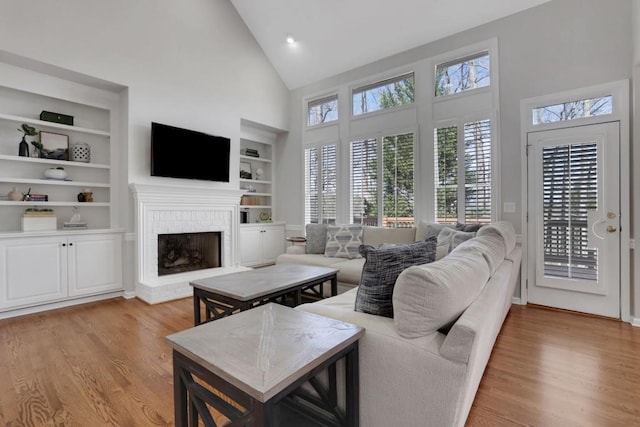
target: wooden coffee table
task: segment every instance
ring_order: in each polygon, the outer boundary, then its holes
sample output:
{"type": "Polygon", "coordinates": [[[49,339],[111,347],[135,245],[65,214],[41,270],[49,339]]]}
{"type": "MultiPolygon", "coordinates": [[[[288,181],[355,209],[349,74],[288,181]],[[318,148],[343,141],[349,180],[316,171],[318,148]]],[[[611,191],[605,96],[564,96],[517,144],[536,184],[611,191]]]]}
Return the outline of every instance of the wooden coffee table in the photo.
{"type": "Polygon", "coordinates": [[[284,427],[289,426],[359,426],[359,412],[358,340],[366,333],[362,327],[276,304],[269,304],[168,336],[167,340],[173,349],[174,401],[175,425],[179,427],[196,426],[201,422],[206,426],[216,426],[221,414],[231,420],[231,425],[284,427]],[[336,361],[345,360],[344,378],[345,406],[341,407],[338,402],[336,361]],[[318,379],[318,374],[328,374],[326,385],[318,379]],[[300,387],[308,381],[310,388],[300,387]]]}
{"type": "Polygon", "coordinates": [[[214,320],[270,302],[279,302],[284,303],[288,301],[293,305],[301,304],[301,296],[308,293],[318,297],[322,295],[322,289],[324,282],[331,281],[331,295],[335,296],[337,292],[337,269],[325,267],[293,264],[279,264],[273,266],[197,280],[190,283],[193,288],[194,312],[194,326],[214,320]],[[205,319],[201,315],[201,305],[205,306],[205,319]]]}

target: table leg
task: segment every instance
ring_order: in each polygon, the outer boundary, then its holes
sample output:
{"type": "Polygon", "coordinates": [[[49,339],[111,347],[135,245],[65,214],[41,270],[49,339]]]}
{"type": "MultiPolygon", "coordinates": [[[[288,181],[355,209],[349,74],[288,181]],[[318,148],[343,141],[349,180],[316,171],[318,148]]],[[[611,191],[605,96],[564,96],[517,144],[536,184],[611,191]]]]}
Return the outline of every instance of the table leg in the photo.
{"type": "Polygon", "coordinates": [[[180,373],[181,369],[176,362],[175,353],[173,359],[174,405],[175,427],[187,427],[187,391],[186,386],[182,380],[180,373]]]}
{"type": "Polygon", "coordinates": [[[199,325],[201,321],[200,302],[200,298],[195,289],[194,290],[193,300],[194,306],[194,326],[198,326],[199,325]]]}
{"type": "Polygon", "coordinates": [[[337,287],[338,282],[337,277],[337,275],[334,275],[331,279],[331,294],[332,296],[336,296],[338,292],[337,287]]]}
{"type": "Polygon", "coordinates": [[[345,383],[346,393],[346,405],[345,409],[346,415],[346,425],[348,426],[359,427],[359,357],[358,342],[356,342],[352,351],[346,354],[345,359],[345,371],[346,379],[345,383]]]}

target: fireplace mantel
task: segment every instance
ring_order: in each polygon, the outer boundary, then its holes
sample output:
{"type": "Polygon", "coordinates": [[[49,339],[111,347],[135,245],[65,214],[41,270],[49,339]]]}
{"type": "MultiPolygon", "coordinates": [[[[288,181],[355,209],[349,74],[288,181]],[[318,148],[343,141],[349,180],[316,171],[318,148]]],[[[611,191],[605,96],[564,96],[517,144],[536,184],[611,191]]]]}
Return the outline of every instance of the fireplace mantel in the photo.
{"type": "Polygon", "coordinates": [[[135,203],[136,233],[136,264],[137,268],[136,281],[136,295],[148,303],[156,303],[192,295],[192,290],[188,282],[201,278],[241,271],[247,269],[238,265],[237,244],[239,217],[239,205],[242,191],[229,189],[214,189],[164,185],[130,184],[135,203]],[[213,231],[222,233],[222,267],[163,276],[158,276],[157,239],[158,234],[204,232],[213,231]]]}

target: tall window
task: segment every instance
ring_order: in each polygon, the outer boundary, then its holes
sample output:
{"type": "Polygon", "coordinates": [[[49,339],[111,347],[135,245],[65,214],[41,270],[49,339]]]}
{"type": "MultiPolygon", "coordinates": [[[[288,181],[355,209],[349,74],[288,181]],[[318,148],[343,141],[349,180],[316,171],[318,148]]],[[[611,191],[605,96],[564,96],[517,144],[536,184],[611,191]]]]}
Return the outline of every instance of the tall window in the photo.
{"type": "Polygon", "coordinates": [[[414,89],[414,74],[410,73],[401,76],[381,81],[357,88],[352,91],[352,111],[354,116],[360,115],[407,104],[413,103],[415,98],[414,89]]]}
{"type": "Polygon", "coordinates": [[[351,212],[352,222],[368,225],[376,225],[388,227],[410,227],[414,225],[414,133],[406,133],[387,136],[379,139],[369,139],[351,142],[351,212]]]}
{"type": "Polygon", "coordinates": [[[448,223],[462,222],[467,223],[487,223],[491,221],[491,149],[492,141],[490,120],[481,120],[462,124],[462,133],[457,126],[452,126],[436,128],[434,134],[435,162],[435,179],[436,187],[435,202],[436,210],[435,214],[437,222],[448,223]]]}
{"type": "Polygon", "coordinates": [[[314,147],[305,149],[305,223],[325,223],[334,224],[336,221],[337,210],[336,206],[337,200],[337,168],[336,145],[327,145],[319,147],[314,147]]]}
{"type": "Polygon", "coordinates": [[[338,120],[338,95],[333,95],[331,96],[310,101],[307,106],[307,125],[309,127],[338,120]]]}

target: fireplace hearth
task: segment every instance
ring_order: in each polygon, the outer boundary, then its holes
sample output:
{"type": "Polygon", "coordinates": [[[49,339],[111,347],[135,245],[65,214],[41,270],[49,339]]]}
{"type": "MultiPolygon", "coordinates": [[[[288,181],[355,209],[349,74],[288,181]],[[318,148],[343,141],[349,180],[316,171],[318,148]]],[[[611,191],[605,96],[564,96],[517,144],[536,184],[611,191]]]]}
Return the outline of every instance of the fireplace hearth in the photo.
{"type": "Polygon", "coordinates": [[[158,234],[158,276],[174,274],[221,267],[221,245],[222,239],[221,232],[197,232],[195,233],[184,233],[158,234]]]}

